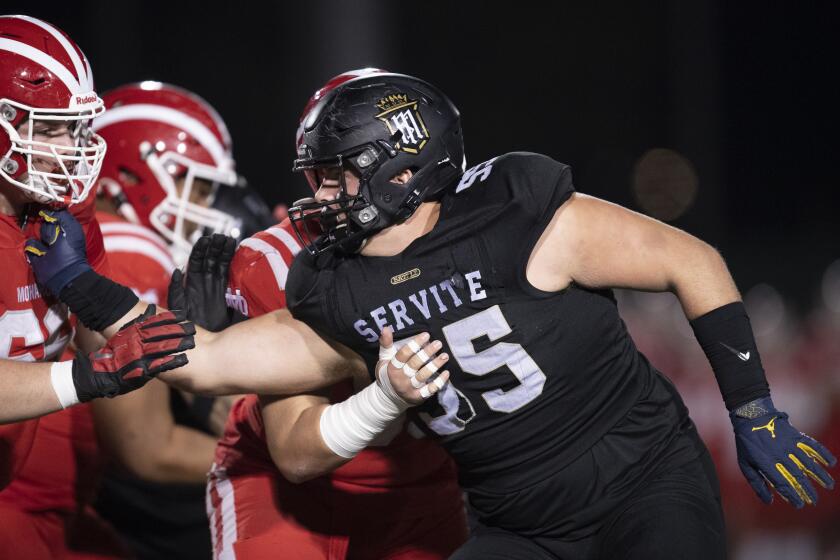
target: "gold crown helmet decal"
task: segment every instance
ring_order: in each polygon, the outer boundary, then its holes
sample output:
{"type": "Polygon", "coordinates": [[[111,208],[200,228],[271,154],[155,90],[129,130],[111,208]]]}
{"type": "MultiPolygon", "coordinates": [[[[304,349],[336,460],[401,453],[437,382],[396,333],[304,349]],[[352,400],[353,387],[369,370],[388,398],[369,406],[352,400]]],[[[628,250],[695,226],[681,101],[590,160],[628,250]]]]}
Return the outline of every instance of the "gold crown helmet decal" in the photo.
{"type": "Polygon", "coordinates": [[[430,136],[420,113],[417,101],[409,99],[407,94],[401,93],[394,93],[384,97],[375,104],[380,113],[375,116],[385,124],[390,134],[402,133],[401,140],[394,145],[397,149],[410,154],[417,154],[426,145],[430,136]]]}

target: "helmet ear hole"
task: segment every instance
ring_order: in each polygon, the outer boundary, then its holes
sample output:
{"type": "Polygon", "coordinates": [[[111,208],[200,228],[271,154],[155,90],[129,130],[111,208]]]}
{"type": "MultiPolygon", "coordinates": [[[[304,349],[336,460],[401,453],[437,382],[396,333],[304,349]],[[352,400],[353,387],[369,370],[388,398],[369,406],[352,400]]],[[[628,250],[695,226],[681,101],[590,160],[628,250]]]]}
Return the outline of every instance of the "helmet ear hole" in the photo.
{"type": "Polygon", "coordinates": [[[139,176],[127,168],[128,167],[121,166],[117,169],[119,169],[119,181],[126,186],[129,187],[136,185],[140,182],[139,176]]]}

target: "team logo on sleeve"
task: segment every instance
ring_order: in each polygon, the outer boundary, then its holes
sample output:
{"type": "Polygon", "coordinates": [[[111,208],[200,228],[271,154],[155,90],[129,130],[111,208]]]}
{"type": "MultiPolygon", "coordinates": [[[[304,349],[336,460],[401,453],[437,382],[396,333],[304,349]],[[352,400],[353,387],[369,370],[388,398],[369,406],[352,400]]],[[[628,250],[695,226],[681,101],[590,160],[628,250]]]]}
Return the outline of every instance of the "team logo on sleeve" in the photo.
{"type": "Polygon", "coordinates": [[[402,133],[402,137],[395,147],[402,151],[413,154],[419,153],[429,140],[429,133],[424,123],[416,100],[410,100],[406,94],[396,92],[381,99],[375,105],[381,112],[375,116],[384,123],[392,135],[398,131],[402,133]]]}

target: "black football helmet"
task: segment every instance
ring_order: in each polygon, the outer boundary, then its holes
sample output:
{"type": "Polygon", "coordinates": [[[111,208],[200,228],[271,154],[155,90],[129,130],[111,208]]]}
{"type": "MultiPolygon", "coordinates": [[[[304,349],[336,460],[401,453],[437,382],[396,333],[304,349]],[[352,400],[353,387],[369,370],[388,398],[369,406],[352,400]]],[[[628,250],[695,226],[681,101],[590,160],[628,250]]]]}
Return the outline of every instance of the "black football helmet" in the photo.
{"type": "MultiPolygon", "coordinates": [[[[211,202],[210,207],[232,217],[233,221],[229,228],[224,233],[236,239],[237,244],[243,240],[261,231],[270,227],[276,223],[270,207],[256,190],[247,184],[243,177],[239,175],[237,185],[233,186],[219,183],[211,202]]],[[[203,235],[210,235],[216,232],[213,228],[207,227],[202,230],[203,235]]]]}
{"type": "Polygon", "coordinates": [[[463,175],[465,165],[464,147],[458,110],[445,94],[424,80],[401,74],[379,73],[348,80],[322,97],[304,119],[293,171],[308,173],[311,183],[316,170],[333,168],[350,169],[360,177],[359,193],[348,194],[340,172],[340,194],[335,200],[320,202],[309,199],[297,202],[289,211],[293,227],[312,255],[337,247],[346,252],[357,252],[365,239],[380,230],[408,219],[422,202],[433,199],[463,175]],[[407,168],[414,173],[407,184],[393,184],[390,180],[407,168]]]}

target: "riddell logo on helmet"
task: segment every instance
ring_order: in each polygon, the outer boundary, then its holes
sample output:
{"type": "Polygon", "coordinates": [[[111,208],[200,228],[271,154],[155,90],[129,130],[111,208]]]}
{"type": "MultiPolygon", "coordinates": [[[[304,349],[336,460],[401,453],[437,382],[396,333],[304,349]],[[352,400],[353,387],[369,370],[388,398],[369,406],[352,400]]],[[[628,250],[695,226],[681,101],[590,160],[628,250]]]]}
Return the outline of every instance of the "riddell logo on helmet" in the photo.
{"type": "Polygon", "coordinates": [[[92,92],[87,94],[75,95],[73,99],[73,106],[87,105],[97,102],[98,98],[95,93],[92,92]]]}

